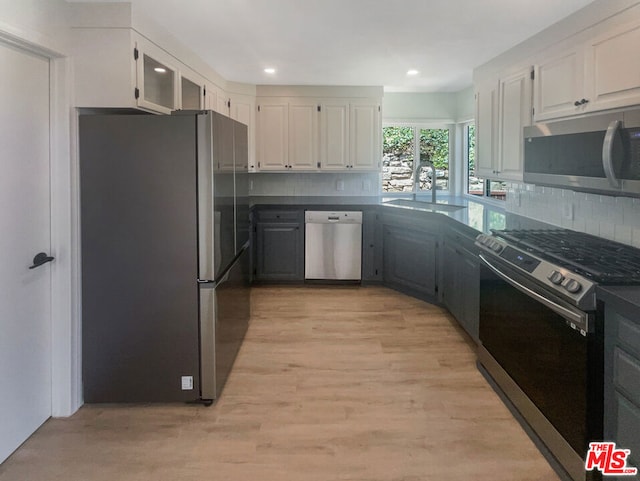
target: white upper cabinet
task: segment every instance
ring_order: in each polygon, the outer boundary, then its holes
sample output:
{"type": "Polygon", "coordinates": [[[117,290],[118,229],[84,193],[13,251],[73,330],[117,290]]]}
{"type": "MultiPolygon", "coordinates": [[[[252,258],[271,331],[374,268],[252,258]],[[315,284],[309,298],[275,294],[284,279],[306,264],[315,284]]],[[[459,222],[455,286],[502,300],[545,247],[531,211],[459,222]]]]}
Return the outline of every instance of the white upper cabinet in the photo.
{"type": "Polygon", "coordinates": [[[228,117],[230,116],[230,100],[224,91],[218,89],[217,98],[217,105],[213,110],[228,117]]]}
{"type": "Polygon", "coordinates": [[[640,44],[640,24],[636,21],[608,32],[593,39],[586,45],[586,98],[589,102],[588,110],[599,110],[640,104],[640,56],[637,49],[640,44]]]}
{"type": "Polygon", "coordinates": [[[180,94],[179,105],[182,110],[199,110],[205,108],[206,98],[205,99],[206,85],[205,79],[190,69],[186,68],[181,68],[179,72],[180,86],[179,90],[180,94]]]}
{"type": "Polygon", "coordinates": [[[321,126],[320,137],[321,146],[320,148],[321,168],[325,170],[340,170],[348,168],[349,164],[349,102],[340,100],[334,101],[330,100],[326,100],[321,103],[320,122],[321,126]]]}
{"type": "Polygon", "coordinates": [[[292,100],[289,105],[289,131],[288,135],[289,147],[289,169],[296,170],[314,170],[319,168],[319,105],[318,100],[312,99],[305,100],[292,100]]]}
{"type": "Polygon", "coordinates": [[[584,52],[581,46],[559,54],[548,59],[535,66],[534,77],[534,121],[540,121],[579,113],[584,110],[586,103],[582,101],[584,89],[584,52]]]}
{"type": "Polygon", "coordinates": [[[523,127],[531,124],[532,98],[531,68],[527,68],[502,77],[496,81],[490,80],[477,84],[475,96],[476,108],[476,176],[489,179],[521,181],[523,176],[523,127]]]}
{"type": "Polygon", "coordinates": [[[350,145],[349,168],[356,170],[376,170],[380,167],[381,155],[381,107],[379,103],[367,101],[359,102],[353,101],[350,105],[349,119],[350,131],[350,145]]]}
{"type": "Polygon", "coordinates": [[[248,95],[232,94],[230,101],[230,117],[235,120],[244,124],[247,126],[247,144],[249,151],[248,160],[249,164],[248,166],[249,170],[255,170],[255,125],[256,121],[255,114],[255,97],[248,95]]]}
{"type": "Polygon", "coordinates": [[[549,53],[536,65],[534,89],[534,121],[541,121],[609,109],[626,107],[640,104],[640,61],[637,51],[637,46],[640,42],[640,23],[636,22],[608,29],[600,28],[602,32],[588,41],[576,43],[572,48],[558,55],[549,53]]]}
{"type": "Polygon", "coordinates": [[[483,178],[493,178],[496,170],[495,164],[497,163],[497,142],[498,80],[486,82],[476,85],[475,99],[476,117],[476,145],[475,168],[475,176],[483,178]]]}
{"type": "Polygon", "coordinates": [[[498,161],[495,165],[495,178],[506,180],[522,181],[523,176],[523,164],[524,148],[523,127],[531,125],[532,100],[531,69],[526,68],[499,81],[498,140],[498,161]]]}
{"type": "Polygon", "coordinates": [[[279,103],[272,103],[260,102],[258,106],[257,125],[258,134],[257,139],[257,151],[258,169],[262,171],[280,171],[288,169],[289,161],[288,155],[289,151],[288,146],[288,117],[289,113],[287,101],[279,103]]]}
{"type": "Polygon", "coordinates": [[[135,94],[137,101],[137,106],[158,112],[167,113],[177,109],[179,104],[178,93],[178,71],[171,57],[158,48],[146,42],[139,41],[134,52],[138,82],[135,94]]]}
{"type": "MultiPolygon", "coordinates": [[[[226,103],[225,95],[219,95],[215,86],[207,81],[203,75],[193,70],[156,44],[129,28],[76,27],[71,30],[73,37],[71,54],[74,60],[75,90],[75,106],[87,108],[135,108],[157,113],[169,114],[172,110],[181,110],[211,108],[215,110],[220,98],[226,103]]],[[[226,116],[230,112],[226,106],[226,116]]]]}
{"type": "Polygon", "coordinates": [[[278,101],[273,98],[258,99],[258,153],[259,159],[258,170],[311,171],[379,170],[381,155],[381,122],[380,101],[375,99],[323,98],[302,96],[285,98],[278,101]],[[288,146],[285,154],[273,146],[284,145],[288,146]],[[280,124],[286,117],[287,129],[282,129],[280,124]],[[277,105],[278,111],[277,115],[270,111],[277,105]],[[260,151],[267,148],[266,152],[260,151]]]}

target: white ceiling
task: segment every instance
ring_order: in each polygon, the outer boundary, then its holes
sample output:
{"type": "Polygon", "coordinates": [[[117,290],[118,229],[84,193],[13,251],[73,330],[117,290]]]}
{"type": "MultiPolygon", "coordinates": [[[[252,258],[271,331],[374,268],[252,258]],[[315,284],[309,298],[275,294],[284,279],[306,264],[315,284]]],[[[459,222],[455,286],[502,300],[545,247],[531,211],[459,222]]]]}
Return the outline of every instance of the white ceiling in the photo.
{"type": "Polygon", "coordinates": [[[381,85],[390,91],[457,91],[471,85],[472,69],[588,4],[591,0],[131,0],[137,9],[165,28],[208,63],[227,80],[253,84],[318,85],[381,85]],[[264,74],[264,67],[273,67],[278,70],[272,75],[264,74]],[[420,72],[413,78],[405,74],[411,68],[420,72]]]}

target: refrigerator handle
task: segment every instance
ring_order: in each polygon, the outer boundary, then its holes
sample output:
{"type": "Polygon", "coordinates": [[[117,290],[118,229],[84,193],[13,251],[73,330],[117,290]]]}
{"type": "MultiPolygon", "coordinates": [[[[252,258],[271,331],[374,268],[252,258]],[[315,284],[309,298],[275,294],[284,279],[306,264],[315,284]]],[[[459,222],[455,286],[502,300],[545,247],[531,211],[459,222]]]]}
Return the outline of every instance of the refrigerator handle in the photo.
{"type": "Polygon", "coordinates": [[[197,279],[197,284],[198,282],[199,287],[206,288],[215,288],[217,283],[213,280],[205,279],[197,279]]]}

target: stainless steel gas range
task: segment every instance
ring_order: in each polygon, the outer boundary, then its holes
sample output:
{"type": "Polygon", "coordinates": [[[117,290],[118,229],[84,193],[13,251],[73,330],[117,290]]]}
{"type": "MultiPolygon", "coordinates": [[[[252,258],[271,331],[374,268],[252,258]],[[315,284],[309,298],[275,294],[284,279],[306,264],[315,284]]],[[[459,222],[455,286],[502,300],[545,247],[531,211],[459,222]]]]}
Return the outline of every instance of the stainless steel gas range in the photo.
{"type": "Polygon", "coordinates": [[[493,231],[492,235],[479,234],[475,244],[481,248],[480,341],[478,356],[480,367],[497,386],[546,446],[572,480],[600,480],[599,473],[584,470],[584,462],[589,442],[603,439],[603,310],[595,295],[596,285],[640,284],[640,250],[590,235],[562,229],[547,230],[513,230],[493,231]]]}

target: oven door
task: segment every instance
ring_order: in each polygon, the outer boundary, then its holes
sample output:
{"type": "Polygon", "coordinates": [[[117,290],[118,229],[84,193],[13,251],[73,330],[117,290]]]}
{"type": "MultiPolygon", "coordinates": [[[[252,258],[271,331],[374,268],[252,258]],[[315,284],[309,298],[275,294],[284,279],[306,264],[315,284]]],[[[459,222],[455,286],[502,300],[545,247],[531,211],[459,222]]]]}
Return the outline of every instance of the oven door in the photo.
{"type": "Polygon", "coordinates": [[[481,258],[480,341],[479,361],[524,418],[567,471],[575,479],[586,479],[584,463],[589,441],[602,440],[603,407],[602,403],[603,391],[602,318],[597,312],[585,313],[568,304],[512,268],[492,256],[482,254],[481,258]],[[581,316],[591,327],[581,331],[575,328],[581,316]]]}

